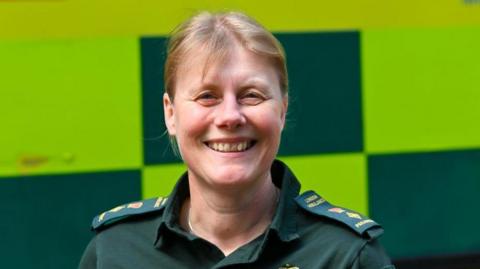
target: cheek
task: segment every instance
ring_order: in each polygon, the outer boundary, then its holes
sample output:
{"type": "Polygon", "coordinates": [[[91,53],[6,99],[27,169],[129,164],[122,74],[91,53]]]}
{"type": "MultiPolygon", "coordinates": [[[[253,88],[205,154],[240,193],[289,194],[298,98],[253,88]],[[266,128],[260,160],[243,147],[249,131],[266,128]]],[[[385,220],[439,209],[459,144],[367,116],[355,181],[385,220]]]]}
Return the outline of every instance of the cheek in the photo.
{"type": "Polygon", "coordinates": [[[193,136],[198,135],[205,131],[208,126],[207,116],[205,111],[197,109],[193,106],[186,106],[178,109],[176,119],[177,133],[181,136],[185,136],[185,139],[191,138],[193,136]]]}
{"type": "Polygon", "coordinates": [[[283,121],[281,113],[279,109],[267,109],[262,111],[258,111],[252,115],[254,116],[255,125],[265,134],[271,136],[272,140],[280,136],[283,126],[283,121]]]}

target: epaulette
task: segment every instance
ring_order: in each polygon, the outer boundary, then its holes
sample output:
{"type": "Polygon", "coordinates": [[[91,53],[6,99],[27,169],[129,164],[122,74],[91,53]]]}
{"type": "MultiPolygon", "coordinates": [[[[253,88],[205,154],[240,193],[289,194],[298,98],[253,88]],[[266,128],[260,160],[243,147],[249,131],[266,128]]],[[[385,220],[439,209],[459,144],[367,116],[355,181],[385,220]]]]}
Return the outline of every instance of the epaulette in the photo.
{"type": "Polygon", "coordinates": [[[100,228],[111,224],[128,217],[147,213],[157,211],[163,209],[168,199],[169,198],[160,197],[156,198],[153,198],[141,201],[134,202],[118,206],[114,208],[104,212],[95,217],[92,222],[91,226],[92,230],[96,230],[100,228]]]}
{"type": "Polygon", "coordinates": [[[379,224],[372,220],[356,212],[347,209],[332,205],[313,191],[307,191],[295,198],[297,204],[304,209],[314,214],[326,217],[343,223],[362,236],[366,236],[372,239],[380,236],[383,232],[383,230],[379,224]]]}

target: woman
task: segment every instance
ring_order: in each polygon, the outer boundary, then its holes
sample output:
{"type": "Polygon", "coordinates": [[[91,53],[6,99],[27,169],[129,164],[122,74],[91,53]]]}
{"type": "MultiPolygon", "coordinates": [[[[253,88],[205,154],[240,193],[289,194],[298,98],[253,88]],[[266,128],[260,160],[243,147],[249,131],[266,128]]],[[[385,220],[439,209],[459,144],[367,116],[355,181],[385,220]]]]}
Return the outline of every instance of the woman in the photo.
{"type": "Polygon", "coordinates": [[[165,93],[163,98],[166,126],[188,168],[187,172],[179,180],[170,197],[146,200],[117,207],[94,218],[93,227],[97,233],[84,254],[79,268],[348,268],[394,268],[376,239],[383,232],[378,224],[352,211],[332,206],[313,191],[299,195],[300,184],[284,164],[275,160],[288,106],[287,75],[284,52],[279,42],[266,30],[252,19],[240,13],[229,12],[216,14],[202,13],[190,18],[175,31],[170,40],[165,70],[165,93]]]}

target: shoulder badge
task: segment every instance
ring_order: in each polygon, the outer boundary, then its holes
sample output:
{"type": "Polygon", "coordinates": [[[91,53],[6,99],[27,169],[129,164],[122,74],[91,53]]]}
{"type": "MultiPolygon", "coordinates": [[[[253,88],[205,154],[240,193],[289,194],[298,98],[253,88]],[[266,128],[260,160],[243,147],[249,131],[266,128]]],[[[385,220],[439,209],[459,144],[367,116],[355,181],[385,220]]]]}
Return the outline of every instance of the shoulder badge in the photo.
{"type": "Polygon", "coordinates": [[[358,234],[363,236],[365,235],[371,238],[375,238],[382,234],[383,230],[379,224],[372,220],[356,212],[343,208],[332,205],[313,191],[306,191],[295,199],[298,205],[304,209],[314,214],[322,216],[344,223],[358,234]]]}
{"type": "Polygon", "coordinates": [[[153,198],[141,201],[134,202],[118,206],[114,208],[104,212],[94,218],[91,226],[92,230],[96,230],[101,227],[108,225],[130,216],[138,215],[150,212],[158,211],[164,207],[168,198],[159,197],[157,198],[153,198]]]}

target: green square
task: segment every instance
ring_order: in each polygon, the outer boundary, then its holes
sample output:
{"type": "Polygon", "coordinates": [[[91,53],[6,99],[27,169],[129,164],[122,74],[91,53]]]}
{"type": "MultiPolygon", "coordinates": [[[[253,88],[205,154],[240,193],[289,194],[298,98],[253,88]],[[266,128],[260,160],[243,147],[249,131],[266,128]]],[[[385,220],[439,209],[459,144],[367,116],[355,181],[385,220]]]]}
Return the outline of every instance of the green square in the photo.
{"type": "Polygon", "coordinates": [[[480,70],[480,28],[446,28],[444,29],[422,29],[370,30],[362,32],[362,60],[365,137],[366,150],[370,153],[379,153],[471,148],[480,146],[480,70]]]}
{"type": "MultiPolygon", "coordinates": [[[[343,32],[340,33],[277,34],[286,51],[290,80],[290,100],[286,127],[284,131],[280,153],[284,155],[312,154],[326,152],[347,152],[362,151],[363,147],[361,108],[359,38],[358,32],[343,32]]],[[[165,59],[165,45],[166,39],[161,37],[146,37],[141,39],[142,55],[143,106],[144,116],[143,124],[145,137],[144,146],[144,159],[146,164],[174,163],[179,161],[170,148],[163,117],[162,97],[163,93],[163,66],[165,59]]]]}
{"type": "Polygon", "coordinates": [[[374,155],[368,157],[370,210],[372,217],[383,225],[386,232],[382,239],[390,255],[397,258],[408,258],[422,256],[430,256],[449,255],[480,252],[480,234],[477,229],[480,218],[478,211],[478,196],[480,192],[480,150],[444,152],[380,155],[374,155]]]}
{"type": "Polygon", "coordinates": [[[0,263],[2,268],[15,268],[19,269],[42,268],[61,269],[77,267],[83,252],[89,241],[95,235],[90,229],[91,222],[95,216],[118,205],[140,199],[140,170],[135,170],[95,173],[85,173],[58,175],[27,176],[4,178],[0,179],[0,214],[2,218],[0,228],[2,232],[0,248],[2,258],[0,263]]]}
{"type": "Polygon", "coordinates": [[[163,100],[164,86],[163,75],[166,52],[166,38],[162,37],[141,37],[142,81],[143,121],[144,142],[143,140],[144,164],[149,165],[167,163],[175,163],[180,160],[174,153],[169,142],[167,130],[164,121],[163,100]]]}
{"type": "Polygon", "coordinates": [[[81,39],[38,41],[0,41],[0,72],[2,76],[0,83],[1,94],[0,107],[2,138],[0,142],[0,175],[36,174],[114,169],[137,168],[142,165],[142,142],[140,104],[139,55],[138,41],[134,38],[103,38],[99,39],[81,39]]]}
{"type": "Polygon", "coordinates": [[[339,152],[358,152],[363,150],[363,134],[361,113],[360,60],[359,32],[346,32],[332,33],[312,33],[280,34],[276,35],[285,47],[289,76],[289,107],[286,126],[282,138],[280,154],[285,155],[297,155],[339,152]]]}

